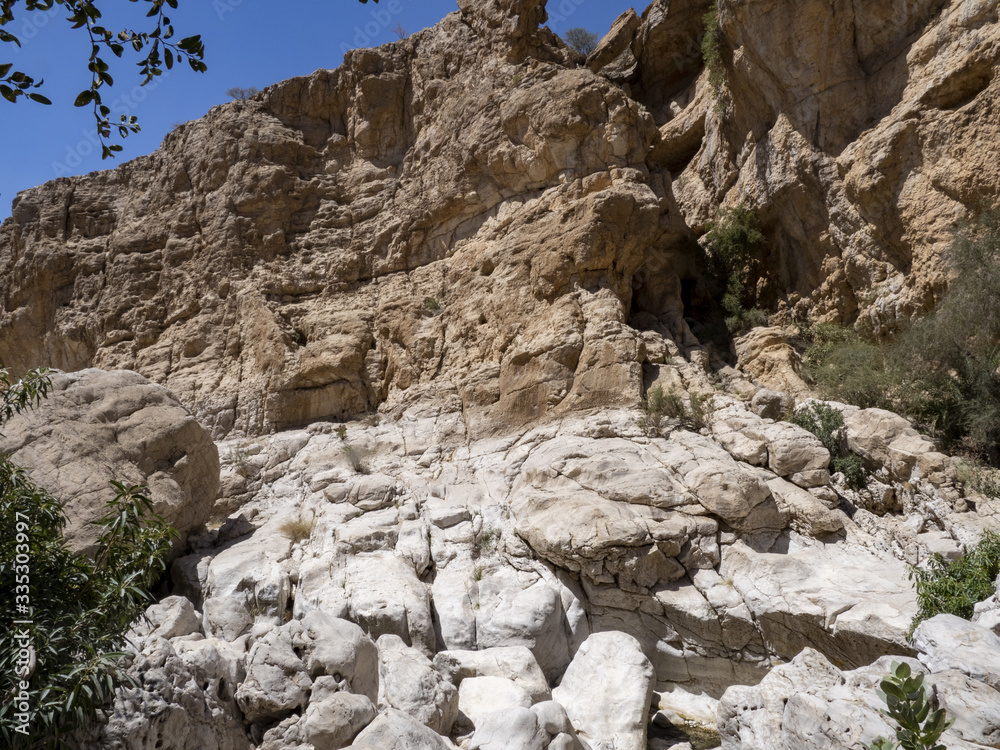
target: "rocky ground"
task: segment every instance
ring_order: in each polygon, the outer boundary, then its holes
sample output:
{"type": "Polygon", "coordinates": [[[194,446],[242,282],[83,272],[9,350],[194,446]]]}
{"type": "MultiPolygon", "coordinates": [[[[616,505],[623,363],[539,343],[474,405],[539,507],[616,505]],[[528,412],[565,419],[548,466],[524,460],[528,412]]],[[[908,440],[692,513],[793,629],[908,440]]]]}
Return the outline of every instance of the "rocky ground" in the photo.
{"type": "MultiPolygon", "coordinates": [[[[888,731],[871,692],[892,656],[919,660],[955,722],[948,747],[997,746],[1000,678],[1000,613],[987,601],[977,624],[939,615],[905,639],[917,603],[906,569],[934,551],[953,558],[997,520],[1000,501],[968,493],[955,479],[955,464],[895,414],[842,406],[848,444],[866,460],[867,486],[854,491],[828,470],[829,454],[813,434],[767,415],[790,399],[731,373],[728,382],[678,357],[662,364],[661,378],[713,396],[706,427],[694,431],[668,419],[656,433],[640,428],[642,410],[598,409],[486,439],[471,439],[458,403],[416,407],[390,419],[315,423],[306,429],[220,442],[221,492],[216,502],[192,494],[185,508],[214,514],[171,567],[173,595],[150,609],[150,623],[137,631],[134,670],[143,688],[123,692],[92,748],[262,748],[413,747],[630,749],[671,747],[657,727],[718,731],[724,747],[851,747],[888,731]]],[[[70,415],[62,397],[43,405],[30,419],[104,425],[108,434],[156,434],[164,391],[135,375],[94,371],[57,378],[57,388],[88,394],[70,415]]],[[[93,458],[81,455],[40,479],[74,506],[89,493],[72,481],[93,458]]],[[[190,420],[175,419],[159,440],[198,441],[190,420]]],[[[52,455],[61,445],[55,434],[34,440],[32,456],[52,455]]],[[[24,419],[10,422],[9,441],[25,430],[24,419]]],[[[119,446],[108,438],[93,449],[113,454],[119,446]]]]}
{"type": "Polygon", "coordinates": [[[396,748],[659,750],[666,747],[853,748],[889,732],[873,690],[894,657],[920,667],[956,723],[945,737],[948,748],[1000,747],[1000,613],[994,596],[970,623],[939,615],[905,638],[917,604],[907,570],[935,552],[953,560],[999,521],[1000,502],[962,486],[957,463],[895,413],[840,404],[846,446],[864,460],[865,483],[852,489],[818,438],[786,420],[811,403],[785,324],[840,319],[877,334],[930,307],[944,286],[946,230],[1000,188],[995,149],[999,23],[996,0],[870,4],[719,1],[726,90],[714,94],[700,56],[705,0],[661,0],[620,20],[587,61],[544,28],[544,2],[465,0],[438,26],[386,47],[350,52],[343,67],[274,85],[250,101],[227,104],[170,134],[158,152],[107,172],[56,181],[22,194],[0,232],[0,359],[17,373],[38,365],[62,367],[53,396],[35,413],[9,421],[0,444],[68,505],[74,544],[85,551],[108,474],[150,485],[157,510],[184,532],[165,597],[136,632],[132,670],[142,686],[123,693],[84,747],[138,750],[396,748]],[[760,290],[775,323],[736,339],[734,357],[704,342],[716,305],[696,241],[719,208],[745,203],[758,212],[770,248],[760,290]],[[694,416],[652,423],[639,401],[657,387],[676,394],[694,416]]]}

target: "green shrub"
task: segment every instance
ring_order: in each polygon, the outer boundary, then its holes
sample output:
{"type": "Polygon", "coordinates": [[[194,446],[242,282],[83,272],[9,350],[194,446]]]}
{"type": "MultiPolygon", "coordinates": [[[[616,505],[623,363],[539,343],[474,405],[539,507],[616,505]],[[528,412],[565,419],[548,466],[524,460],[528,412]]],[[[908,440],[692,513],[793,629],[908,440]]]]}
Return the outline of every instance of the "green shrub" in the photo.
{"type": "Polygon", "coordinates": [[[932,555],[925,568],[911,568],[910,578],[915,582],[918,602],[918,611],[911,624],[910,635],[922,621],[943,613],[952,614],[965,619],[972,619],[975,604],[986,599],[994,593],[997,578],[1000,573],[1000,534],[991,530],[984,533],[979,543],[968,549],[964,556],[953,562],[946,561],[938,554],[932,555]]]}
{"type": "Polygon", "coordinates": [[[687,409],[676,387],[672,387],[668,392],[664,392],[662,386],[656,385],[647,392],[640,404],[644,414],[637,420],[637,424],[647,435],[656,436],[660,434],[664,420],[668,418],[680,420],[687,416],[687,409]]]}
{"type": "Polygon", "coordinates": [[[865,486],[865,476],[863,459],[846,448],[843,431],[844,425],[843,415],[840,411],[826,404],[814,403],[792,415],[789,421],[817,436],[831,455],[830,471],[843,473],[849,487],[857,489],[865,486]]]}
{"type": "MultiPolygon", "coordinates": [[[[116,493],[100,523],[102,530],[93,558],[70,552],[62,535],[66,522],[61,503],[31,481],[26,471],[3,456],[0,460],[0,696],[0,744],[11,749],[60,747],[67,734],[94,724],[98,710],[108,705],[119,685],[132,683],[123,663],[126,634],[153,600],[149,592],[164,572],[174,530],[152,512],[152,504],[144,488],[113,482],[116,493]],[[24,659],[27,644],[34,648],[34,665],[24,659]]],[[[36,371],[12,386],[0,367],[0,423],[38,401],[49,389],[47,374],[36,371]]]]}
{"type": "Polygon", "coordinates": [[[229,452],[228,459],[233,465],[237,474],[242,477],[247,478],[251,475],[251,467],[249,463],[250,455],[246,445],[242,444],[238,444],[231,447],[229,452]]]}
{"type": "Polygon", "coordinates": [[[759,219],[754,211],[741,205],[733,208],[724,209],[706,234],[706,245],[711,256],[714,274],[724,289],[722,306],[726,314],[726,324],[731,332],[738,333],[766,322],[766,314],[758,308],[758,285],[764,274],[763,254],[766,247],[766,240],[760,229],[759,219]]]}
{"type": "Polygon", "coordinates": [[[851,451],[848,455],[835,457],[831,461],[830,468],[833,473],[842,473],[848,486],[854,489],[859,489],[865,486],[866,482],[866,477],[863,459],[851,451]]]}
{"type": "Polygon", "coordinates": [[[979,220],[958,232],[946,257],[955,275],[949,289],[933,312],[904,329],[893,342],[883,345],[867,341],[855,332],[838,326],[817,326],[805,333],[807,344],[803,358],[806,372],[823,396],[861,406],[884,408],[904,414],[950,448],[996,463],[1000,457],[1000,212],[986,212],[979,220]]]}
{"type": "Polygon", "coordinates": [[[789,421],[798,426],[810,432],[820,439],[826,449],[830,452],[831,456],[840,456],[843,452],[843,432],[844,422],[842,412],[824,403],[813,403],[808,407],[795,413],[789,421]]]}
{"type": "Polygon", "coordinates": [[[895,404],[894,395],[900,391],[903,385],[901,374],[889,369],[884,347],[864,340],[853,330],[834,324],[820,324],[804,332],[807,347],[803,356],[803,366],[805,373],[824,397],[866,408],[892,408],[895,404]]]}
{"type": "Polygon", "coordinates": [[[706,394],[699,394],[693,392],[689,394],[690,409],[690,413],[686,420],[686,424],[696,430],[703,429],[709,425],[709,419],[715,408],[714,396],[706,394]]]}
{"type": "Polygon", "coordinates": [[[958,466],[958,478],[967,488],[991,498],[1000,498],[1000,471],[983,466],[977,461],[962,461],[958,466]]]}
{"type": "Polygon", "coordinates": [[[955,720],[947,720],[944,708],[933,711],[923,683],[924,677],[922,673],[912,674],[908,664],[892,662],[892,672],[881,681],[879,694],[889,710],[882,711],[883,715],[895,721],[900,727],[896,732],[896,743],[881,736],[868,746],[868,750],[893,750],[900,747],[904,750],[947,750],[944,745],[937,744],[942,734],[953,724],[955,720]]]}
{"type": "Polygon", "coordinates": [[[978,221],[960,229],[946,257],[955,275],[947,292],[932,314],[915,323],[900,338],[895,351],[900,367],[912,367],[929,396],[920,417],[932,423],[945,440],[977,455],[991,455],[995,460],[1000,442],[1000,315],[1000,211],[983,213],[978,221]]]}
{"type": "Polygon", "coordinates": [[[705,30],[702,40],[702,56],[708,75],[708,81],[712,89],[716,102],[720,100],[724,89],[725,79],[722,56],[723,44],[723,35],[719,22],[717,5],[713,7],[703,18],[705,30]]]}
{"type": "Polygon", "coordinates": [[[708,424],[708,419],[714,408],[714,397],[690,392],[687,404],[675,386],[666,392],[658,385],[650,389],[642,401],[641,407],[644,413],[637,421],[637,425],[649,436],[660,436],[664,421],[668,419],[675,420],[683,425],[699,431],[708,424]]]}
{"type": "Polygon", "coordinates": [[[439,302],[436,298],[429,296],[425,298],[424,303],[425,308],[430,311],[435,313],[441,311],[441,306],[439,302]]]}

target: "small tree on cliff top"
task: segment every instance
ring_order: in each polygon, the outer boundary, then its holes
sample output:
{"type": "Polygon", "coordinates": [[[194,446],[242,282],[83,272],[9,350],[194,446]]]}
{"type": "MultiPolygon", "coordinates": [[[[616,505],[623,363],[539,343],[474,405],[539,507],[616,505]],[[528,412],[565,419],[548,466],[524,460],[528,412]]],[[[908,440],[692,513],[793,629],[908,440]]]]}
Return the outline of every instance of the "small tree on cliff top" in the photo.
{"type": "Polygon", "coordinates": [[[565,40],[570,47],[584,55],[588,56],[593,53],[597,46],[599,39],[597,35],[581,27],[575,27],[566,31],[565,36],[565,40]]]}

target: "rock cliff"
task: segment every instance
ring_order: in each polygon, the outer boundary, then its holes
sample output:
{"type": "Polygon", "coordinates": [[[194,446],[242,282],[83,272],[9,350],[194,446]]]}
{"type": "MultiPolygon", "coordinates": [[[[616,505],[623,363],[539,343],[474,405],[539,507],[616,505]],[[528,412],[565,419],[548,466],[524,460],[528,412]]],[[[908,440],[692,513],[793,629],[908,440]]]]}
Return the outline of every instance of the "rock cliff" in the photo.
{"type": "Polygon", "coordinates": [[[849,4],[720,4],[723,89],[713,94],[700,58],[705,0],[653,3],[639,20],[617,26],[587,69],[544,27],[544,3],[468,2],[433,29],[379,49],[352,51],[341,68],[274,85],[253,100],[221,106],[170,134],[158,152],[105,173],[55,181],[22,194],[0,233],[0,359],[16,370],[42,363],[70,370],[91,366],[130,368],[168,386],[220,436],[234,429],[253,434],[326,417],[345,417],[412,399],[428,384],[455,389],[471,418],[491,426],[520,424],[548,414],[639,399],[647,347],[635,329],[655,331],[686,349],[694,344],[683,318],[706,314],[708,292],[690,242],[723,206],[744,202],[759,211],[770,244],[765,299],[788,319],[860,319],[876,334],[929,307],[947,280],[941,254],[954,224],[1000,189],[994,150],[999,26],[995,1],[925,1],[867,8],[849,4]]]}
{"type": "MultiPolygon", "coordinates": [[[[961,485],[957,464],[897,414],[830,402],[844,419],[844,441],[865,466],[863,487],[851,487],[817,437],[783,420],[810,396],[781,328],[759,328],[736,343],[737,370],[694,335],[719,312],[697,241],[720,208],[745,203],[761,216],[769,250],[760,292],[779,322],[842,319],[881,334],[932,305],[948,280],[943,251],[951,226],[997,196],[997,0],[909,1],[862,8],[858,3],[718,2],[721,88],[715,90],[700,56],[708,0],[657,0],[640,15],[626,13],[586,61],[546,29],[544,1],[463,0],[438,26],[379,49],[351,51],[341,68],[275,84],[250,100],[223,105],[170,133],[159,151],[108,172],[51,182],[22,194],[0,232],[0,361],[17,372],[33,366],[127,368],[170,390],[214,435],[222,456],[220,487],[208,528],[200,505],[187,554],[171,568],[173,592],[135,633],[135,689],[123,694],[88,746],[114,748],[439,748],[640,750],[665,746],[647,735],[649,720],[708,724],[727,747],[847,747],[843,728],[868,741],[887,726],[865,706],[885,655],[921,660],[953,710],[988,702],[998,686],[940,640],[965,626],[937,619],[906,640],[916,601],[906,570],[937,552],[953,559],[999,521],[1000,504],[961,485]],[[690,418],[651,421],[636,405],[656,385],[680,399],[690,418]]],[[[982,748],[1000,732],[994,717],[968,709],[947,739],[982,748]]],[[[995,659],[996,598],[968,629],[985,659],[995,659]]]]}
{"type": "MultiPolygon", "coordinates": [[[[1000,91],[996,74],[1000,53],[997,3],[992,0],[903,0],[874,4],[778,1],[761,4],[737,0],[719,1],[722,91],[714,95],[705,75],[664,88],[662,63],[649,61],[649,42],[662,24],[674,30],[683,19],[693,28],[687,4],[664,2],[651,6],[632,46],[643,51],[626,79],[655,118],[662,136],[649,161],[672,170],[674,195],[689,226],[700,233],[722,205],[743,203],[759,211],[769,240],[769,290],[772,302],[795,319],[859,320],[876,335],[931,307],[946,284],[948,270],[941,257],[957,221],[993,204],[1000,189],[1000,169],[994,157],[998,136],[995,112],[1000,91]]],[[[683,60],[684,42],[669,49],[683,60]]]]}

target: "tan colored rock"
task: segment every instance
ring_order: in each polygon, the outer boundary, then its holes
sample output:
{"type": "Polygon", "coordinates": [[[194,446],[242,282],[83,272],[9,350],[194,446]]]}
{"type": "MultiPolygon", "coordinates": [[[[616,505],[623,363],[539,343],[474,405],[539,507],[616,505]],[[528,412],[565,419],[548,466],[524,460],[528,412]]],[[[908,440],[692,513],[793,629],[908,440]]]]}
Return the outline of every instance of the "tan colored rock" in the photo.
{"type": "MultiPolygon", "coordinates": [[[[1000,92],[995,71],[1000,55],[1000,26],[992,2],[959,0],[944,7],[931,0],[860,5],[841,0],[833,3],[780,1],[761,7],[736,0],[719,3],[725,90],[717,105],[703,75],[685,91],[659,95],[633,89],[654,114],[664,142],[654,151],[656,163],[671,169],[673,191],[689,225],[700,233],[721,206],[743,203],[759,212],[769,244],[767,292],[789,318],[853,321],[860,316],[866,329],[879,334],[930,308],[948,280],[942,257],[955,222],[1000,188],[1000,168],[990,154],[999,134],[993,112],[1000,92]]],[[[646,38],[636,77],[655,79],[673,46],[655,43],[656,37],[682,25],[668,15],[649,14],[637,37],[646,38]]]]}
{"type": "Polygon", "coordinates": [[[219,485],[219,456],[210,436],[168,390],[133,372],[88,370],[78,373],[53,375],[51,393],[37,407],[7,421],[0,436],[0,453],[11,453],[15,463],[31,469],[31,478],[63,504],[69,522],[64,533],[75,551],[93,550],[101,531],[95,524],[107,513],[105,504],[116,496],[110,480],[148,487],[155,511],[183,535],[208,521],[219,485]]]}
{"type": "Polygon", "coordinates": [[[791,345],[784,331],[779,328],[756,328],[736,340],[736,346],[739,368],[765,388],[794,394],[807,393],[809,389],[801,376],[801,358],[791,345]]]}
{"type": "Polygon", "coordinates": [[[612,24],[611,28],[587,59],[587,66],[596,73],[609,64],[632,46],[634,36],[640,25],[640,20],[634,9],[630,8],[619,16],[612,24]]]}
{"type": "Polygon", "coordinates": [[[18,373],[31,366],[131,368],[168,387],[219,437],[234,430],[255,434],[304,422],[394,408],[424,388],[429,401],[448,388],[463,402],[473,425],[520,424],[562,410],[639,401],[642,381],[640,338],[627,324],[635,276],[651,240],[683,233],[680,216],[660,217],[665,188],[651,185],[644,158],[656,134],[651,116],[606,79],[568,64],[571,53],[544,27],[545,4],[520,0],[468,0],[432,29],[376,50],[354,50],[341,68],[273,85],[252,101],[227,104],[172,132],[158,152],[108,172],[48,184],[22,194],[0,236],[0,359],[18,373]]]}

